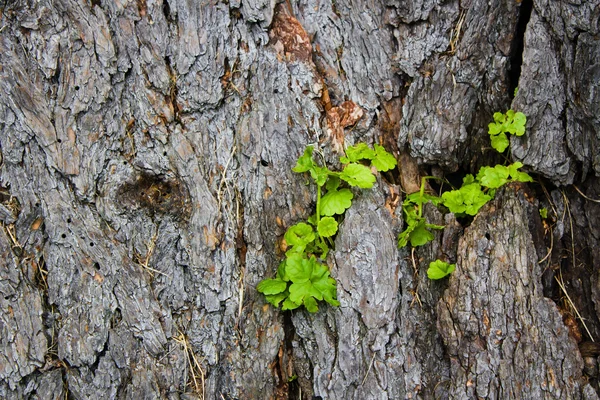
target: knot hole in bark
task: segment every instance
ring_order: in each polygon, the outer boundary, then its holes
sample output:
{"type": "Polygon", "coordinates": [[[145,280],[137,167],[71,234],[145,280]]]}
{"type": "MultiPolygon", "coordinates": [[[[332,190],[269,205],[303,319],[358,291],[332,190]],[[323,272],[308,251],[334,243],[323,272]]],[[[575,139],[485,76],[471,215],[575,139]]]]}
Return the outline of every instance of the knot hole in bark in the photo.
{"type": "Polygon", "coordinates": [[[143,209],[149,212],[151,216],[162,215],[170,215],[180,220],[189,218],[190,208],[189,194],[185,186],[178,180],[174,178],[167,178],[163,176],[151,174],[147,172],[142,172],[137,175],[133,181],[126,182],[118,189],[117,198],[120,206],[127,209],[127,211],[133,211],[139,209],[143,209]]]}

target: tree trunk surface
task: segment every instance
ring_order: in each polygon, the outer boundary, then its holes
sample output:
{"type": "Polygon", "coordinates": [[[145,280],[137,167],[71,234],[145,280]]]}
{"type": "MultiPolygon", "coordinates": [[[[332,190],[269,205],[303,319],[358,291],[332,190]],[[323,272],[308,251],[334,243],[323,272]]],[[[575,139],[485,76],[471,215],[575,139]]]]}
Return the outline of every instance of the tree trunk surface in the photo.
{"type": "Polygon", "coordinates": [[[204,1],[180,0],[4,0],[0,20],[0,333],[0,398],[11,399],[597,399],[600,319],[600,1],[558,0],[396,0],[204,1]],[[316,192],[292,167],[307,144],[315,144],[331,166],[345,146],[363,141],[382,144],[400,160],[398,170],[382,175],[373,189],[356,192],[327,261],[337,282],[339,308],[323,304],[315,315],[303,310],[283,312],[267,304],[255,285],[274,274],[283,254],[282,236],[288,227],[310,216],[316,192]],[[413,250],[397,246],[397,235],[403,230],[402,197],[418,185],[420,175],[457,177],[508,160],[490,148],[487,126],[494,112],[512,108],[528,115],[526,135],[512,138],[507,158],[521,161],[537,182],[508,185],[469,222],[427,206],[429,222],[447,225],[430,244],[413,250]],[[437,257],[456,263],[456,270],[447,280],[429,281],[425,270],[437,257]],[[547,208],[548,218],[540,218],[539,208],[547,208]]]}

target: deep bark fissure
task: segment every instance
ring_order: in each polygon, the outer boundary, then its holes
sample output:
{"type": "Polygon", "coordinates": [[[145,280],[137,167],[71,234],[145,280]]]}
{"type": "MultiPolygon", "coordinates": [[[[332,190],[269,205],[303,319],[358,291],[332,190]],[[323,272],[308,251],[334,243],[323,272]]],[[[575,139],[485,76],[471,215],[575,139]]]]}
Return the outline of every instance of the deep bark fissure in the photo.
{"type": "Polygon", "coordinates": [[[515,38],[514,38],[511,51],[509,74],[509,95],[511,99],[515,97],[515,90],[518,86],[521,73],[521,66],[523,62],[523,57],[525,32],[530,19],[533,6],[533,0],[522,0],[519,9],[519,17],[516,26],[515,38]]]}

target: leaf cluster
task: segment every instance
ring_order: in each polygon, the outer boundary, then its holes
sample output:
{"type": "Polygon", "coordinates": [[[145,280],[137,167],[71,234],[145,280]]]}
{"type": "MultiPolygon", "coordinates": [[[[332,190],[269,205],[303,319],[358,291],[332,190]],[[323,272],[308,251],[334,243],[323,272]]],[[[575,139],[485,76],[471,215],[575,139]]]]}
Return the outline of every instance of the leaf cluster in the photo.
{"type": "MultiPolygon", "coordinates": [[[[435,238],[431,229],[441,229],[445,227],[428,223],[422,215],[423,204],[430,202],[436,206],[443,205],[451,212],[459,216],[473,216],[477,214],[481,207],[493,198],[497,189],[510,182],[533,182],[532,177],[519,169],[524,165],[518,161],[507,166],[499,165],[481,167],[476,176],[470,174],[464,177],[463,182],[460,188],[444,192],[440,197],[425,194],[425,188],[426,180],[434,177],[423,177],[419,192],[407,195],[403,203],[403,212],[407,228],[400,234],[398,243],[399,247],[404,247],[410,242],[412,247],[422,246],[435,238]]],[[[494,122],[489,124],[489,132],[491,139],[492,147],[501,153],[510,145],[506,133],[522,136],[525,132],[526,116],[522,113],[509,110],[504,114],[498,112],[494,114],[494,122]]],[[[440,279],[450,274],[455,268],[455,264],[449,264],[440,260],[431,263],[427,272],[430,279],[440,279]]],[[[547,210],[541,209],[540,214],[544,219],[547,215],[547,210]]]]}
{"type": "Polygon", "coordinates": [[[422,246],[434,239],[432,229],[444,229],[442,225],[429,224],[422,215],[423,204],[430,202],[436,206],[443,205],[451,212],[459,216],[473,216],[477,214],[480,208],[494,197],[496,189],[510,182],[530,182],[534,180],[526,173],[518,170],[524,165],[518,161],[508,166],[497,165],[493,167],[482,167],[476,177],[470,174],[464,177],[462,186],[458,189],[444,192],[440,197],[428,194],[424,192],[426,180],[433,177],[423,177],[420,192],[416,192],[407,196],[403,203],[403,213],[407,228],[400,234],[398,243],[399,247],[404,247],[410,242],[412,247],[422,246]]]}
{"type": "Polygon", "coordinates": [[[292,310],[304,305],[309,312],[318,311],[317,301],[323,300],[334,306],[338,306],[335,281],[330,275],[328,266],[322,263],[333,244],[332,238],[338,231],[339,219],[351,205],[354,195],[350,187],[368,189],[374,185],[376,178],[370,166],[379,172],[391,170],[396,166],[396,159],[381,146],[376,144],[371,148],[363,142],[346,149],[346,156],[339,159],[343,166],[341,171],[333,171],[325,166],[321,166],[313,157],[314,147],[308,145],[292,170],[298,173],[308,173],[317,187],[316,212],[305,222],[301,222],[289,227],[284,236],[287,247],[286,258],[279,266],[276,278],[261,281],[257,287],[258,291],[265,294],[267,301],[277,307],[281,306],[283,310],[292,310]]]}
{"type": "Polygon", "coordinates": [[[516,112],[512,110],[509,110],[504,114],[497,112],[493,114],[494,121],[488,125],[488,132],[490,136],[492,147],[501,153],[505,151],[509,144],[507,133],[512,134],[517,136],[521,136],[525,133],[526,117],[522,112],[516,112]]]}

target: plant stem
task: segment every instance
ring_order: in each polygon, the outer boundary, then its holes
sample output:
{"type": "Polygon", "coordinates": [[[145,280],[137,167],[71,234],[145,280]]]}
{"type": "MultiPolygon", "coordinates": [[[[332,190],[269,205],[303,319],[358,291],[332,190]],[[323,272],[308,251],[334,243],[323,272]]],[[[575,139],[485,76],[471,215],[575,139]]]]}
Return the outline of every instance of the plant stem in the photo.
{"type": "Polygon", "coordinates": [[[320,216],[320,212],[321,192],[321,186],[317,184],[317,193],[316,212],[316,222],[318,227],[318,223],[319,225],[321,214],[320,216]]]}

